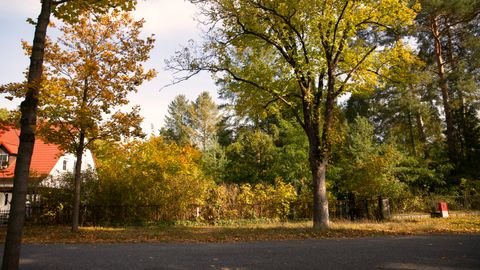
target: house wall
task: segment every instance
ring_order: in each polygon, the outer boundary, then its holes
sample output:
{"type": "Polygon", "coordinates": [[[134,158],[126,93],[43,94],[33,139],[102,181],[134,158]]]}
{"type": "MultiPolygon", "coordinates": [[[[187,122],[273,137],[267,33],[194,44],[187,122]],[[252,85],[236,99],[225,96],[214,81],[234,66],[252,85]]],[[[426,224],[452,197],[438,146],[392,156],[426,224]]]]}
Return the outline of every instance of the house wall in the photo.
{"type": "Polygon", "coordinates": [[[12,196],[12,194],[7,192],[7,193],[2,192],[1,194],[0,192],[0,211],[9,211],[10,209],[10,203],[12,196]]]}
{"type": "MultiPolygon", "coordinates": [[[[8,152],[7,152],[2,149],[3,147],[0,146],[0,153],[1,159],[0,157],[0,162],[3,160],[4,160],[5,156],[8,158],[6,158],[8,162],[9,156],[8,152]]],[[[1,166],[5,164],[2,164],[0,163],[0,168],[0,169],[4,169],[5,168],[1,166]]]]}
{"type": "MultiPolygon", "coordinates": [[[[76,159],[75,154],[67,153],[60,157],[55,165],[52,169],[48,177],[42,182],[45,186],[50,187],[58,187],[58,185],[53,181],[56,177],[60,176],[65,173],[73,173],[75,168],[76,159]]],[[[92,154],[90,150],[86,150],[82,158],[82,166],[81,170],[84,171],[91,169],[95,170],[95,163],[92,154]]]]}

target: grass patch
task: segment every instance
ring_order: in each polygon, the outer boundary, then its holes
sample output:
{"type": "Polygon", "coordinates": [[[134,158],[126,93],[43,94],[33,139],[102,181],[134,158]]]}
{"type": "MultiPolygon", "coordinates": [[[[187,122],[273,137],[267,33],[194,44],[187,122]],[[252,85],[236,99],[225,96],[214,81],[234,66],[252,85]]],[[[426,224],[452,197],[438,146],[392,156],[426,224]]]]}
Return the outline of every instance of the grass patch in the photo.
{"type": "MultiPolygon", "coordinates": [[[[373,222],[369,221],[359,222],[340,221],[332,222],[330,230],[326,231],[313,230],[311,222],[295,222],[277,223],[267,222],[263,223],[242,221],[238,223],[232,222],[214,226],[197,224],[185,225],[174,225],[170,226],[158,225],[119,227],[82,227],[78,233],[72,233],[68,226],[27,226],[24,231],[23,243],[143,243],[166,242],[187,242],[191,243],[204,242],[226,242],[307,239],[336,238],[351,238],[384,235],[404,235],[445,233],[472,234],[480,234],[480,215],[467,215],[447,218],[424,218],[388,221],[389,222],[373,222]]],[[[2,227],[0,231],[1,240],[5,239],[6,228],[2,227]]]]}

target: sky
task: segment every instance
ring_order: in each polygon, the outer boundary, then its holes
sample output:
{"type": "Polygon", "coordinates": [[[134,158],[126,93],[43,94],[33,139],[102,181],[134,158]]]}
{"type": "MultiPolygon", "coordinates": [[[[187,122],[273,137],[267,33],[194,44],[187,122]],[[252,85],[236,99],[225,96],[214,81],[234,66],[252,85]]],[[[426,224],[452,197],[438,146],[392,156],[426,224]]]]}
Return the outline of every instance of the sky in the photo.
{"type": "MultiPolygon", "coordinates": [[[[191,39],[200,41],[201,31],[195,19],[196,13],[196,7],[185,0],[140,0],[134,15],[137,19],[144,18],[146,21],[143,32],[145,36],[155,34],[156,41],[155,46],[150,55],[150,59],[144,67],[157,69],[158,74],[156,78],[140,86],[137,93],[130,95],[130,105],[140,105],[141,113],[144,118],[142,126],[145,132],[149,133],[158,131],[164,125],[164,117],[167,112],[168,105],[178,94],[183,94],[190,100],[194,101],[201,92],[208,91],[212,97],[217,98],[215,84],[208,73],[200,74],[185,82],[162,89],[166,85],[173,81],[173,73],[165,70],[164,60],[169,58],[191,39]]],[[[26,22],[27,18],[37,19],[41,7],[40,0],[21,0],[17,1],[0,1],[0,84],[24,81],[24,73],[29,64],[29,60],[21,48],[21,40],[31,43],[33,39],[34,26],[26,22]]],[[[0,107],[11,109],[18,107],[22,100],[9,100],[0,95],[0,107]]],[[[48,33],[54,33],[50,28],[48,33]]]]}

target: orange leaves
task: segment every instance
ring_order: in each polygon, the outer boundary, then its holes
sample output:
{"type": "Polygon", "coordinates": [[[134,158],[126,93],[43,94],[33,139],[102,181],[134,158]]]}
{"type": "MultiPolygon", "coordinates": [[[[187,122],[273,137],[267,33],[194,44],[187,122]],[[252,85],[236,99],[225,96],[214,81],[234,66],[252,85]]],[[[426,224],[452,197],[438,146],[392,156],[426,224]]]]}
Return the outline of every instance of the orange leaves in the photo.
{"type": "MultiPolygon", "coordinates": [[[[118,108],[129,103],[127,97],[128,93],[136,90],[139,85],[155,76],[156,71],[143,68],[143,62],[149,58],[149,53],[153,46],[154,41],[153,36],[143,39],[139,36],[143,21],[134,21],[128,13],[114,10],[104,15],[84,12],[74,21],[63,25],[60,29],[62,34],[56,42],[48,42],[46,47],[45,68],[46,79],[43,85],[40,99],[41,103],[40,112],[44,120],[55,126],[62,125],[72,126],[86,134],[87,143],[96,139],[119,140],[125,136],[141,136],[139,129],[142,119],[139,114],[139,109],[135,108],[130,112],[120,112],[118,108]]],[[[66,149],[71,149],[71,145],[77,143],[75,136],[60,136],[53,134],[44,134],[53,138],[62,138],[62,141],[53,141],[66,149]]],[[[23,46],[29,51],[28,44],[23,46]]]]}

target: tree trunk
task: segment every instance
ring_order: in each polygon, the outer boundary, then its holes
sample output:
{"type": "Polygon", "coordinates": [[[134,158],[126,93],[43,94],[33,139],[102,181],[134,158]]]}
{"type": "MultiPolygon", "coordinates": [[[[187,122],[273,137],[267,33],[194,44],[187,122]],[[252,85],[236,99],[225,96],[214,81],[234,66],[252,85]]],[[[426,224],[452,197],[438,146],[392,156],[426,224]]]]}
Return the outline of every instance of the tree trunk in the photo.
{"type": "Polygon", "coordinates": [[[413,125],[412,114],[410,110],[411,109],[408,109],[407,114],[408,123],[409,127],[409,135],[410,143],[412,154],[415,158],[417,155],[415,139],[414,129],[413,125]]]}
{"type": "Polygon", "coordinates": [[[83,154],[85,146],[85,133],[81,131],[80,133],[78,146],[76,150],[76,160],[74,178],[74,197],[73,208],[72,221],[72,225],[71,232],[78,232],[79,228],[79,215],[80,211],[81,191],[81,170],[83,154]]]}
{"type": "Polygon", "coordinates": [[[25,99],[21,104],[21,123],[20,141],[16,163],[14,177],[14,183],[12,200],[9,220],[5,243],[2,266],[2,270],[13,269],[18,269],[19,263],[23,228],[25,220],[25,206],[29,174],[29,170],[35,142],[36,118],[38,103],[38,96],[40,88],[43,70],[43,63],[46,34],[51,12],[51,0],[43,0],[40,14],[36,25],[31,56],[27,82],[28,87],[25,99]]]}
{"type": "Polygon", "coordinates": [[[424,128],[424,126],[421,114],[417,111],[415,114],[417,130],[419,137],[420,143],[421,141],[424,157],[426,159],[430,158],[429,157],[429,151],[427,143],[427,140],[424,128]]]}
{"type": "Polygon", "coordinates": [[[312,176],[313,194],[313,227],[317,229],[326,230],[329,228],[329,222],[328,201],[326,187],[326,171],[328,160],[325,160],[321,150],[322,148],[319,131],[319,122],[318,107],[305,100],[303,105],[305,124],[304,128],[309,142],[309,162],[312,176]]]}
{"type": "Polygon", "coordinates": [[[431,30],[434,38],[435,50],[435,54],[437,65],[437,73],[439,77],[439,84],[441,89],[442,95],[442,100],[447,130],[446,131],[448,151],[449,158],[451,162],[455,164],[457,160],[456,154],[455,139],[455,134],[452,115],[450,104],[449,89],[447,79],[445,73],[445,62],[443,58],[442,52],[441,36],[438,24],[438,17],[431,17],[431,30]]]}
{"type": "Polygon", "coordinates": [[[313,188],[314,203],[313,208],[313,226],[315,229],[326,230],[329,228],[329,219],[328,200],[326,186],[326,171],[328,162],[320,160],[314,157],[310,157],[310,163],[312,172],[313,188]]]}
{"type": "Polygon", "coordinates": [[[313,191],[313,227],[317,229],[326,230],[329,228],[329,218],[328,199],[326,187],[326,173],[330,155],[330,131],[333,120],[333,113],[335,97],[334,90],[335,84],[334,69],[331,67],[328,71],[327,97],[326,96],[323,124],[320,140],[320,131],[319,127],[320,119],[320,109],[321,103],[315,103],[308,106],[304,106],[304,110],[310,108],[314,113],[305,113],[304,115],[313,117],[305,117],[305,121],[307,129],[306,131],[309,141],[309,161],[312,173],[313,191]]]}

